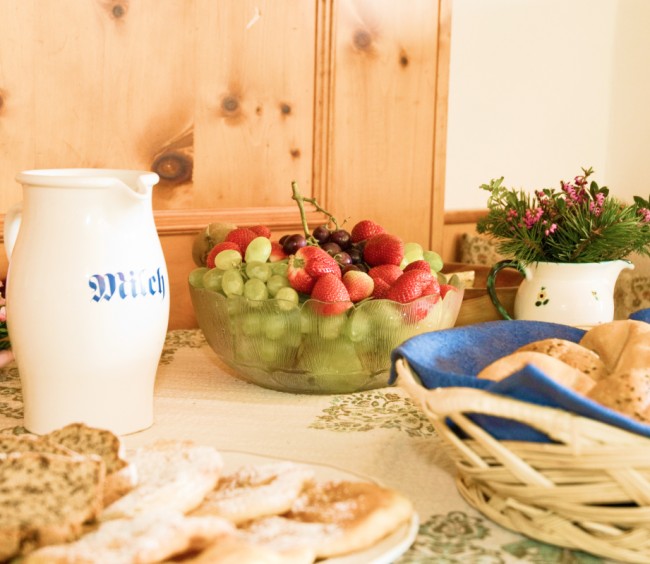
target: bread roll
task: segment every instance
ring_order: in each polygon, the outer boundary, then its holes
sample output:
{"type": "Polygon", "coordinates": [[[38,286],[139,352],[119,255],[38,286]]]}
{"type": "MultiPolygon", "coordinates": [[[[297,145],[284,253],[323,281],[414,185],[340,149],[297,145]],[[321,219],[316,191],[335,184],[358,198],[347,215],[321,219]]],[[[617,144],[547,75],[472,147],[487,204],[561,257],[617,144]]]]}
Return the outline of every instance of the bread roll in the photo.
{"type": "Polygon", "coordinates": [[[625,347],[627,342],[630,337],[637,337],[643,335],[650,340],[650,324],[644,322],[633,320],[617,320],[597,326],[587,331],[579,343],[582,346],[595,352],[601,359],[604,363],[607,370],[611,373],[617,370],[617,364],[625,347]]]}
{"type": "Polygon", "coordinates": [[[593,351],[582,346],[577,343],[563,339],[555,338],[549,338],[542,340],[533,342],[517,349],[517,352],[539,352],[558,359],[593,379],[598,380],[607,376],[608,372],[606,366],[597,354],[593,351]]]}
{"type": "Polygon", "coordinates": [[[536,367],[558,383],[579,393],[585,394],[595,386],[595,380],[558,359],[539,352],[524,351],[516,352],[495,361],[483,369],[477,376],[479,378],[499,381],[519,371],[529,364],[536,367]]]}
{"type": "Polygon", "coordinates": [[[650,369],[641,369],[623,373],[616,373],[598,382],[586,396],[606,407],[610,408],[644,423],[650,423],[650,369]]]}

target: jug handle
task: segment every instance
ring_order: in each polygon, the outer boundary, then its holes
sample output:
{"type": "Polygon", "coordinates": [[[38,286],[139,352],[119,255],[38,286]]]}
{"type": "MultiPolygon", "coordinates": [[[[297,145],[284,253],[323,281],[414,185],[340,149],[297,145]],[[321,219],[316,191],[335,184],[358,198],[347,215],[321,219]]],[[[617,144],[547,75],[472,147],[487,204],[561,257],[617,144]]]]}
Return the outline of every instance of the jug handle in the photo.
{"type": "Polygon", "coordinates": [[[497,295],[496,288],[496,276],[503,268],[513,268],[520,272],[524,277],[528,278],[529,276],[528,272],[523,263],[517,260],[506,259],[498,262],[492,267],[487,277],[487,289],[490,299],[500,315],[507,320],[512,320],[512,318],[501,303],[497,295]]]}
{"type": "Polygon", "coordinates": [[[6,213],[4,219],[4,226],[3,231],[5,251],[8,259],[10,260],[20,227],[22,216],[22,202],[11,207],[6,213]]]}

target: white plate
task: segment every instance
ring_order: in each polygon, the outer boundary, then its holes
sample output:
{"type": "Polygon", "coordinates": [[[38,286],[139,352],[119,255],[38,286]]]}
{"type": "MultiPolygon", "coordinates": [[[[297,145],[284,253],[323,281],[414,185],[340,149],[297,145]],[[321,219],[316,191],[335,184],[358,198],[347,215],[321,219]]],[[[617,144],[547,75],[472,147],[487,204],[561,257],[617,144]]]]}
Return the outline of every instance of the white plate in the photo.
{"type": "MultiPolygon", "coordinates": [[[[371,547],[367,549],[344,556],[321,560],[318,564],[389,564],[408,550],[415,539],[419,526],[419,520],[417,514],[413,513],[411,520],[403,525],[393,533],[371,547]]],[[[244,465],[269,463],[284,459],[276,458],[236,451],[220,451],[224,459],[225,465],[225,472],[231,472],[244,465]]],[[[296,461],[296,463],[308,466],[314,470],[317,480],[328,480],[369,481],[378,482],[368,477],[348,472],[335,467],[325,465],[305,463],[296,461]]]]}

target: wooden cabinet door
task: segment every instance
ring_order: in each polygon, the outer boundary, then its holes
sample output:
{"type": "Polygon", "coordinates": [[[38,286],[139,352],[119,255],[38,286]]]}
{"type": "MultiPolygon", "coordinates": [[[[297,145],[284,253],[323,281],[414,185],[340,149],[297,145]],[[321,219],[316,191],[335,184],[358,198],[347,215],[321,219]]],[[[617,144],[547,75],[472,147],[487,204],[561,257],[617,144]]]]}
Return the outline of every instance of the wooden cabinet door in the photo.
{"type": "MultiPolygon", "coordinates": [[[[303,194],[314,198],[348,225],[365,218],[372,218],[403,238],[437,249],[442,241],[445,130],[450,0],[138,0],[40,0],[36,2],[0,0],[0,180],[0,213],[21,199],[21,189],[13,179],[18,171],[33,168],[76,167],[134,168],[157,171],[162,180],[154,190],[155,217],[169,269],[172,301],[171,328],[195,325],[187,290],[187,275],[192,268],[191,245],[194,234],[209,222],[222,220],[244,225],[267,223],[276,234],[301,231],[298,208],[291,200],[291,181],[296,180],[303,194]]],[[[323,216],[310,208],[307,221],[314,226],[323,220],[323,216]]],[[[0,270],[6,272],[4,252],[0,270]]]]}

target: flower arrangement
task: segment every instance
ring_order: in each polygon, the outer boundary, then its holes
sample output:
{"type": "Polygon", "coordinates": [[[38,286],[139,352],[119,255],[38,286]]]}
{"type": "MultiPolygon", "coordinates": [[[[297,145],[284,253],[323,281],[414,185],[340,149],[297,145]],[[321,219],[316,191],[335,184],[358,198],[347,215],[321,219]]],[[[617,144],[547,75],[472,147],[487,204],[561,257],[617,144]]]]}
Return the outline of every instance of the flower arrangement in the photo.
{"type": "Polygon", "coordinates": [[[0,280],[0,351],[10,348],[10,344],[6,320],[6,304],[4,296],[4,285],[0,280]]]}
{"type": "Polygon", "coordinates": [[[572,182],[561,182],[560,189],[546,188],[531,193],[503,187],[503,176],[479,187],[490,192],[488,200],[488,214],[477,222],[477,232],[491,235],[498,240],[497,249],[501,254],[515,258],[525,263],[540,262],[575,263],[598,262],[621,259],[634,252],[650,256],[650,201],[635,195],[633,204],[627,205],[609,195],[609,189],[589,180],[594,170],[582,168],[583,174],[575,177],[572,182]]]}

